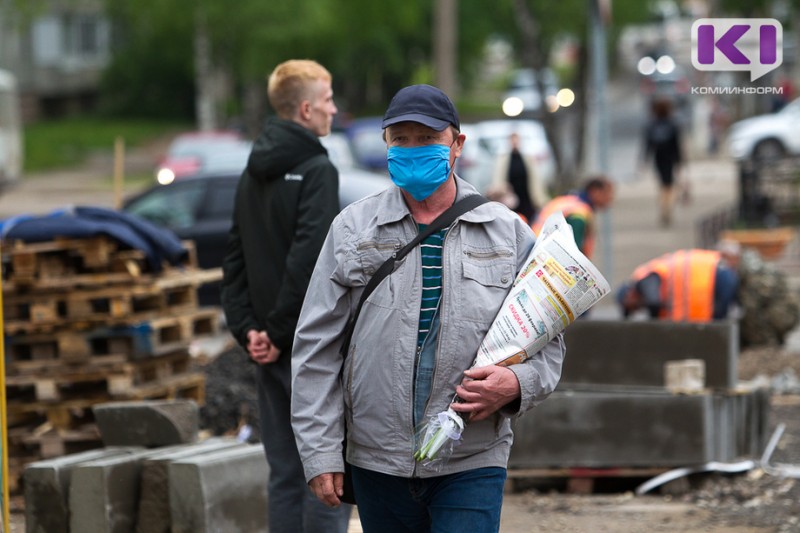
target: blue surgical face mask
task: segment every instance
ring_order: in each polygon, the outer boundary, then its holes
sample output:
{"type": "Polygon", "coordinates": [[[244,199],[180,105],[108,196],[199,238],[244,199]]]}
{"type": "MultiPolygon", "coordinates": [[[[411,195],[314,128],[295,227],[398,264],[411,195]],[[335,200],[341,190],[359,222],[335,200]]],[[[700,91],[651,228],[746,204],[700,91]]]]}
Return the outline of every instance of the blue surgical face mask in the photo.
{"type": "Polygon", "coordinates": [[[415,147],[389,147],[388,152],[388,168],[391,179],[399,187],[407,192],[417,201],[422,201],[428,198],[441,185],[449,178],[451,170],[450,161],[450,147],[446,145],[435,144],[415,147]]]}

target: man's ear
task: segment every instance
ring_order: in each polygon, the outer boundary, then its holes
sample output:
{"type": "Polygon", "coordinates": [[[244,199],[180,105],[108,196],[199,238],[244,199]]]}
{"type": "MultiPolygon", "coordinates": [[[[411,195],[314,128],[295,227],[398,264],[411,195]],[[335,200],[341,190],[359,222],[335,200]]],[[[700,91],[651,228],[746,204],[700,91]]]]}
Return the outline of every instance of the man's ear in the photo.
{"type": "Polygon", "coordinates": [[[299,109],[299,116],[301,120],[305,121],[309,121],[311,117],[311,102],[307,100],[303,100],[300,104],[299,109]]]}
{"type": "Polygon", "coordinates": [[[466,137],[463,133],[459,133],[454,141],[453,146],[454,150],[453,150],[455,157],[459,157],[462,153],[464,144],[466,137]]]}

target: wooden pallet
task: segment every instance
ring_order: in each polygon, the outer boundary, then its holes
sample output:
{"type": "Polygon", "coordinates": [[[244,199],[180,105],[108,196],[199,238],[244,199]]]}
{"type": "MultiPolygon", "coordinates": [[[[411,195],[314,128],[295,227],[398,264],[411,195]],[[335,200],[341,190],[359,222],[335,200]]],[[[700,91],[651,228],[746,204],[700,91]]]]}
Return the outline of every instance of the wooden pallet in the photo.
{"type": "Polygon", "coordinates": [[[37,461],[95,449],[103,447],[99,432],[94,424],[85,425],[81,427],[68,430],[58,430],[45,425],[37,427],[13,428],[8,431],[9,456],[8,461],[9,466],[8,479],[9,493],[14,494],[20,492],[23,487],[22,483],[25,467],[30,463],[37,461]]]}
{"type": "Polygon", "coordinates": [[[82,396],[63,400],[58,402],[46,401],[9,401],[7,407],[9,427],[36,426],[46,423],[57,429],[70,430],[93,421],[92,407],[98,404],[113,401],[163,399],[190,399],[201,405],[205,402],[205,374],[198,372],[187,372],[168,377],[148,384],[134,386],[120,392],[113,397],[107,393],[99,392],[86,393],[82,396]]]}
{"type": "MultiPolygon", "coordinates": [[[[140,250],[122,249],[117,241],[105,235],[80,239],[58,239],[37,243],[12,242],[3,244],[3,284],[9,290],[91,287],[122,283],[129,284],[144,279],[152,279],[150,266],[144,253],[140,250]]],[[[183,244],[188,252],[188,258],[178,269],[197,269],[197,257],[194,242],[184,240],[183,244]]],[[[165,271],[176,268],[164,263],[165,271]]]]}
{"type": "Polygon", "coordinates": [[[8,428],[31,427],[40,427],[46,424],[58,430],[75,430],[95,421],[92,407],[100,400],[82,399],[78,400],[57,403],[41,402],[29,405],[20,403],[10,402],[8,408],[8,428]]]}
{"type": "Polygon", "coordinates": [[[58,429],[51,427],[47,423],[35,428],[26,427],[22,428],[13,428],[8,431],[9,456],[23,459],[28,462],[34,460],[45,459],[102,447],[102,442],[99,431],[95,424],[89,424],[73,429],[58,429]]]}
{"type": "Polygon", "coordinates": [[[6,351],[9,373],[19,373],[25,368],[36,367],[31,363],[45,361],[58,361],[65,364],[89,363],[100,358],[106,359],[123,357],[133,359],[165,354],[188,348],[191,341],[197,338],[217,334],[219,330],[219,311],[215,308],[200,309],[191,312],[121,325],[102,327],[80,331],[75,329],[27,335],[12,335],[6,339],[6,351]]]}
{"type": "Polygon", "coordinates": [[[201,374],[191,372],[169,377],[148,385],[131,387],[117,397],[105,395],[89,396],[61,401],[56,403],[48,401],[20,402],[10,401],[8,405],[8,428],[31,427],[40,427],[46,424],[58,430],[74,430],[94,422],[93,406],[110,401],[162,399],[190,399],[202,405],[205,399],[205,377],[201,374]]]}
{"type": "Polygon", "coordinates": [[[205,401],[205,375],[201,372],[186,372],[151,383],[132,387],[124,391],[120,391],[114,396],[109,395],[106,391],[98,391],[86,392],[80,397],[70,398],[55,402],[48,400],[19,401],[9,399],[7,407],[9,420],[15,419],[20,420],[27,415],[34,414],[38,416],[46,416],[49,421],[57,421],[54,425],[62,427],[70,427],[74,425],[71,421],[74,413],[80,413],[85,416],[86,411],[99,403],[129,400],[170,400],[178,398],[193,400],[201,406],[205,401]]]}
{"type": "Polygon", "coordinates": [[[98,392],[107,394],[112,397],[123,395],[136,386],[148,384],[189,371],[191,356],[186,352],[178,352],[169,355],[119,363],[98,365],[97,364],[79,365],[59,368],[49,365],[43,367],[37,372],[6,376],[6,393],[9,401],[60,401],[98,392]]]}
{"type": "Polygon", "coordinates": [[[149,319],[171,314],[178,314],[195,309],[197,305],[197,293],[195,284],[187,277],[185,285],[163,288],[156,284],[143,285],[127,287],[119,286],[92,290],[64,292],[51,292],[47,294],[15,294],[4,297],[5,330],[7,334],[27,333],[35,331],[44,331],[67,327],[75,323],[106,324],[127,323],[149,319]]]}
{"type": "Polygon", "coordinates": [[[125,399],[140,401],[150,399],[190,399],[195,401],[199,405],[205,404],[205,374],[198,372],[173,376],[153,383],[132,388],[120,396],[125,399]]]}

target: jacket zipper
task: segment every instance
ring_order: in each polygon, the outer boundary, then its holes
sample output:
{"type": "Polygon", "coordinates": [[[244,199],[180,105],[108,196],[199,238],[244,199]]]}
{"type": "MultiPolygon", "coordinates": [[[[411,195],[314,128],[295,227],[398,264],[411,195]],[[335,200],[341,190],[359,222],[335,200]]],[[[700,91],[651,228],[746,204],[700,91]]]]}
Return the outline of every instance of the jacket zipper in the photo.
{"type": "Polygon", "coordinates": [[[396,243],[380,243],[373,241],[369,241],[367,242],[359,243],[357,246],[357,251],[363,251],[370,248],[378,250],[396,250],[400,249],[400,245],[396,243]]]}
{"type": "MultiPolygon", "coordinates": [[[[442,241],[442,292],[437,311],[439,314],[439,329],[436,348],[434,354],[438,354],[440,349],[442,340],[443,318],[443,311],[439,313],[444,307],[445,295],[447,291],[445,289],[445,260],[446,256],[445,251],[446,240],[458,221],[456,220],[447,230],[442,241]]],[[[434,357],[434,366],[431,378],[431,392],[423,410],[423,414],[427,411],[430,400],[434,393],[435,389],[435,383],[438,366],[438,361],[434,357]]],[[[414,470],[411,477],[418,477],[418,463],[414,460],[414,470]]],[[[412,428],[412,434],[416,436],[416,428],[412,428]]],[[[412,422],[413,420],[413,396],[412,394],[412,422]]],[[[418,357],[421,356],[421,346],[418,350],[418,357]]],[[[413,439],[414,444],[416,445],[416,439],[413,439]]]]}
{"type": "Polygon", "coordinates": [[[471,258],[484,260],[488,259],[492,259],[500,257],[508,257],[513,256],[511,252],[504,250],[499,251],[485,252],[479,252],[465,251],[464,254],[471,258]]]}
{"type": "MultiPolygon", "coordinates": [[[[353,400],[352,390],[354,362],[353,358],[355,354],[355,344],[352,345],[348,354],[348,358],[350,361],[350,365],[348,371],[347,389],[347,393],[350,405],[351,417],[352,419],[352,411],[354,407],[353,400]]],[[[352,423],[351,419],[348,423],[352,423]]]]}

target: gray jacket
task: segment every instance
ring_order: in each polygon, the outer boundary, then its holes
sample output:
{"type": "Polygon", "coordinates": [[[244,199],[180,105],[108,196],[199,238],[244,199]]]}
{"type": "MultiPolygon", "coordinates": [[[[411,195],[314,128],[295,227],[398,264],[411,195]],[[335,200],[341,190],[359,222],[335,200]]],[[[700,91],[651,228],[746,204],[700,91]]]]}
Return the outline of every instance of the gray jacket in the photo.
{"type": "MultiPolygon", "coordinates": [[[[339,355],[342,333],[368,280],[389,255],[416,236],[417,228],[398,188],[394,187],[350,205],[334,219],[314,271],[297,328],[292,357],[292,422],[307,481],[325,472],[343,472],[342,446],[346,417],[348,432],[347,459],[351,464],[378,472],[405,477],[428,477],[484,467],[506,467],[512,439],[509,416],[518,416],[545,399],[557,387],[566,348],[560,335],[527,362],[509,367],[518,376],[522,398],[486,420],[468,424],[450,460],[438,472],[416,463],[412,456],[414,447],[413,408],[413,382],[422,282],[420,248],[416,247],[366,300],[345,360],[339,355]]],[[[425,419],[446,409],[490,326],[534,242],[534,234],[517,215],[498,203],[487,203],[461,216],[446,233],[443,251],[443,290],[440,308],[440,336],[431,396],[426,409],[425,419]]],[[[477,193],[472,186],[457,178],[458,198],[477,193]]]]}

